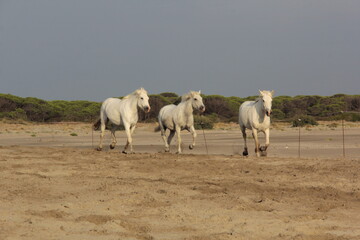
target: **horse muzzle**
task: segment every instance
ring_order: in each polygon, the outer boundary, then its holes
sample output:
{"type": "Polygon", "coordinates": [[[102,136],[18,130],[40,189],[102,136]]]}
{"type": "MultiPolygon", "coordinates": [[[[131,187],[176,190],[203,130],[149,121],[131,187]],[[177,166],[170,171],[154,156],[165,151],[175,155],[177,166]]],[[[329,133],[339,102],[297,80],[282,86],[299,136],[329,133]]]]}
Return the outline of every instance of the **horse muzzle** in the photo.
{"type": "Polygon", "coordinates": [[[205,106],[200,106],[199,110],[202,112],[205,112],[205,106]]]}
{"type": "Polygon", "coordinates": [[[145,108],[144,106],[144,111],[147,113],[149,113],[151,109],[151,107],[150,106],[146,106],[145,108]]]}
{"type": "Polygon", "coordinates": [[[269,118],[271,115],[272,111],[270,110],[271,111],[266,111],[266,114],[269,118]]]}

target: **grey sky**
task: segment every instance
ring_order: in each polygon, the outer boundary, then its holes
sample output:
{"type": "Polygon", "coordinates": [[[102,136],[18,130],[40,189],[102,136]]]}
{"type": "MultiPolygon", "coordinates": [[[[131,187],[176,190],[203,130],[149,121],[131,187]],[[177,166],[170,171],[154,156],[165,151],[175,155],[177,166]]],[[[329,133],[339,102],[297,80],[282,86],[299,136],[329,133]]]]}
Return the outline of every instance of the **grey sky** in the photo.
{"type": "Polygon", "coordinates": [[[150,94],[170,91],[182,94],[190,90],[201,90],[205,94],[215,94],[244,97],[257,94],[258,89],[274,89],[277,95],[331,95],[337,93],[360,94],[360,1],[354,0],[150,0],[0,0],[0,92],[46,99],[85,100],[101,101],[109,96],[123,96],[141,86],[148,90],[150,94]]]}

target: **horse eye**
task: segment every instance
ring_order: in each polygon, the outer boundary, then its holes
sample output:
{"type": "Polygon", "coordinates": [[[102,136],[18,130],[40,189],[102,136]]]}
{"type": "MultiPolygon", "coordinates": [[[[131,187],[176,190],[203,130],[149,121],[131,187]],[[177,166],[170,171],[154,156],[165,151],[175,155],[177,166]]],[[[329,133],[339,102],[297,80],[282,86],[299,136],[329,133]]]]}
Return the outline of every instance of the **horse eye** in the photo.
{"type": "Polygon", "coordinates": [[[197,101],[197,98],[194,98],[195,101],[197,101]]]}
{"type": "Polygon", "coordinates": [[[141,97],[141,101],[142,100],[145,98],[141,97]]]}

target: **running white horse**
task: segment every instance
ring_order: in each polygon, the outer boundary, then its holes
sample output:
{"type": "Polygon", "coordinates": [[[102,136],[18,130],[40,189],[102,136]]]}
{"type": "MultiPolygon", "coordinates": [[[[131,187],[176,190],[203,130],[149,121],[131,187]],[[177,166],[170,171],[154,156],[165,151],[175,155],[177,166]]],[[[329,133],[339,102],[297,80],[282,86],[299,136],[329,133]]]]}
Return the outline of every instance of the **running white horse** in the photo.
{"type": "Polygon", "coordinates": [[[272,98],[275,91],[263,91],[259,90],[260,94],[259,98],[254,101],[247,101],[242,104],[239,109],[239,124],[243,135],[244,141],[244,148],[243,155],[246,156],[248,155],[247,143],[246,134],[246,129],[252,130],[252,134],[254,138],[255,142],[255,152],[258,157],[260,156],[259,150],[262,156],[267,156],[266,151],[270,143],[269,139],[270,129],[270,119],[272,103],[272,98]],[[258,136],[258,132],[264,132],[266,140],[265,146],[260,147],[258,136]]]}
{"type": "Polygon", "coordinates": [[[165,151],[169,153],[170,149],[169,146],[173,137],[176,131],[178,142],[178,149],[177,153],[181,153],[181,138],[180,134],[181,130],[187,130],[192,133],[193,140],[189,147],[191,150],[195,145],[195,139],[197,135],[194,126],[194,122],[193,113],[194,109],[203,112],[205,111],[205,106],[202,101],[201,92],[190,91],[190,92],[182,96],[181,101],[177,106],[173,104],[164,106],[160,111],[158,117],[159,126],[154,131],[161,131],[161,135],[164,141],[165,145],[165,151]],[[170,129],[170,134],[167,139],[165,133],[166,129],[170,129]]]}
{"type": "Polygon", "coordinates": [[[127,141],[123,151],[123,153],[127,153],[127,150],[130,145],[130,153],[133,153],[132,140],[132,133],[134,132],[136,125],[138,121],[138,107],[146,112],[150,112],[149,98],[145,89],[141,88],[126,96],[122,99],[114,98],[109,98],[105,100],[102,104],[100,112],[100,118],[94,125],[94,129],[96,130],[100,127],[101,132],[100,135],[100,140],[99,147],[96,149],[101,152],[102,148],[103,138],[105,133],[106,125],[109,120],[114,125],[111,129],[112,142],[109,148],[114,149],[117,141],[116,140],[115,133],[116,129],[120,126],[124,126],[127,137],[127,141]]]}

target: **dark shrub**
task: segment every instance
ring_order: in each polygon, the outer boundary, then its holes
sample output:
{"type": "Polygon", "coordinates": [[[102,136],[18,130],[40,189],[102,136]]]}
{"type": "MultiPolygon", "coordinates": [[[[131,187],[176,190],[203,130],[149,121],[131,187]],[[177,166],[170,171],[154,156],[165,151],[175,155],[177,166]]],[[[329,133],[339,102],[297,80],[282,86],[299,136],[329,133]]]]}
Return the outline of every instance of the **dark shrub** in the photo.
{"type": "Polygon", "coordinates": [[[213,129],[214,123],[215,123],[214,119],[211,118],[213,117],[210,117],[202,115],[194,115],[194,125],[195,129],[213,129]]]}
{"type": "Polygon", "coordinates": [[[308,116],[302,115],[304,116],[300,116],[296,118],[292,121],[292,127],[296,127],[308,125],[318,125],[318,123],[313,117],[309,116],[308,116]]]}
{"type": "Polygon", "coordinates": [[[169,97],[172,98],[173,97],[174,98],[178,98],[179,96],[175,93],[170,92],[166,92],[158,94],[164,97],[169,98],[169,97]]]}
{"type": "Polygon", "coordinates": [[[284,113],[279,109],[273,109],[272,112],[272,118],[274,119],[281,120],[285,119],[285,115],[286,117],[285,113],[284,113]]]}

